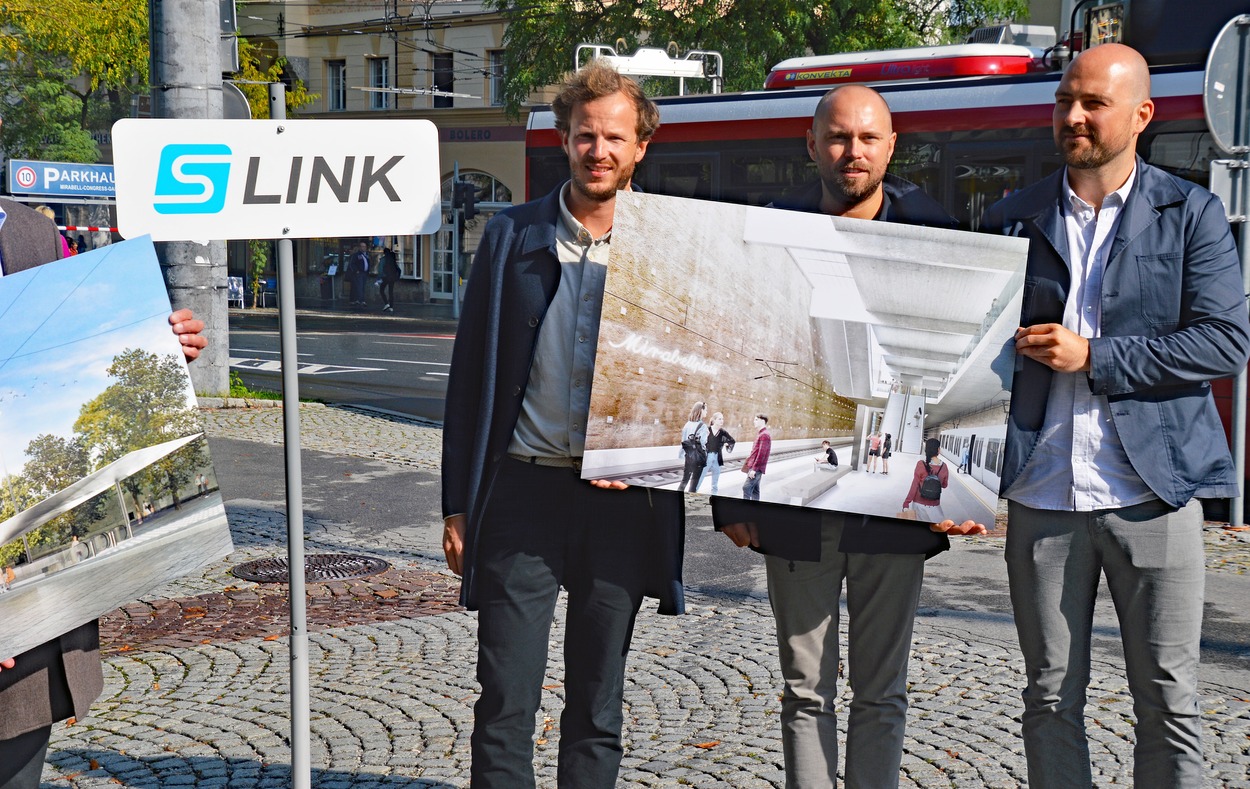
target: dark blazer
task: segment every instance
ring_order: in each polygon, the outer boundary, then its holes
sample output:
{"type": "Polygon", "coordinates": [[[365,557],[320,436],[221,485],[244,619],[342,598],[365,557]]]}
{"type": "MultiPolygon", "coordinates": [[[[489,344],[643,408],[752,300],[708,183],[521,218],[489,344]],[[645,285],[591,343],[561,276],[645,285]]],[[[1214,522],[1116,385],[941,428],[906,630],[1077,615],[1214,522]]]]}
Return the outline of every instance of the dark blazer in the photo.
{"type": "Polygon", "coordinates": [[[7,214],[0,236],[0,263],[5,274],[13,274],[62,257],[61,238],[55,227],[47,217],[20,203],[7,199],[0,198],[0,206],[7,214]]]}
{"type": "MultiPolygon", "coordinates": [[[[718,497],[712,497],[713,524],[718,529],[730,523],[753,522],[757,524],[761,553],[792,560],[818,561],[821,554],[821,525],[823,517],[843,517],[843,531],[839,546],[840,552],[878,554],[925,554],[928,558],[949,549],[949,538],[915,522],[850,513],[828,513],[785,505],[718,497]]],[[[884,204],[880,221],[953,229],[959,224],[942,207],[915,184],[888,173],[883,180],[884,204]]],[[[773,203],[772,207],[820,214],[821,184],[817,182],[784,196],[773,203]]]]}
{"type": "MultiPolygon", "coordinates": [[[[93,701],[104,688],[100,658],[98,622],[93,621],[17,656],[15,668],[0,671],[0,740],[10,739],[72,716],[85,717],[93,701]]],[[[0,199],[6,218],[0,230],[0,265],[7,276],[60,258],[62,250],[59,234],[47,218],[30,208],[10,200],[0,199]]]]}
{"type": "MultiPolygon", "coordinates": [[[[457,332],[449,375],[443,436],[442,498],[444,516],[463,513],[467,518],[461,604],[472,610],[476,608],[476,547],[483,506],[518,419],[542,322],[560,283],[560,268],[556,251],[556,223],[559,217],[559,188],[544,198],[507,209],[494,216],[486,226],[466,288],[462,316],[457,332]]],[[[680,613],[684,607],[681,578],[684,537],[684,501],[680,492],[651,491],[652,521],[636,525],[639,539],[654,547],[653,574],[644,593],[660,599],[660,613],[680,613]]]]}
{"type": "MultiPolygon", "coordinates": [[[[1102,299],[1101,337],[1090,340],[1092,392],[1108,397],[1112,419],[1133,468],[1160,499],[1177,508],[1193,497],[1228,497],[1237,495],[1237,481],[1220,420],[1210,393],[1210,380],[1237,374],[1250,359],[1250,326],[1237,253],[1220,201],[1206,190],[1145,164],[1139,157],[1136,177],[1105,265],[1102,299]]],[[[1067,239],[1062,212],[1063,170],[991,206],[982,223],[982,230],[1029,238],[1030,242],[1020,326],[1061,322],[1070,284],[1067,239]]],[[[1018,356],[1001,480],[1003,492],[1019,477],[1040,437],[1053,371],[1041,363],[1018,356]]]]}

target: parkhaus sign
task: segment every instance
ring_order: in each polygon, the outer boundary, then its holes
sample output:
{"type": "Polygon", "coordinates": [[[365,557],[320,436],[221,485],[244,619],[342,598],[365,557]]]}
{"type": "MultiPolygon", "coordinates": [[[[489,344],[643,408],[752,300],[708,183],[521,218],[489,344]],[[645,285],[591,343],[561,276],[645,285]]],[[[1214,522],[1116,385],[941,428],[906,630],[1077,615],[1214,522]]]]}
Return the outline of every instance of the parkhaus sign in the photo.
{"type": "Polygon", "coordinates": [[[426,234],[435,232],[442,221],[437,129],[425,120],[215,120],[123,119],[113,126],[114,161],[119,232],[127,238],[148,234],[155,240],[294,238],[426,234]]]}

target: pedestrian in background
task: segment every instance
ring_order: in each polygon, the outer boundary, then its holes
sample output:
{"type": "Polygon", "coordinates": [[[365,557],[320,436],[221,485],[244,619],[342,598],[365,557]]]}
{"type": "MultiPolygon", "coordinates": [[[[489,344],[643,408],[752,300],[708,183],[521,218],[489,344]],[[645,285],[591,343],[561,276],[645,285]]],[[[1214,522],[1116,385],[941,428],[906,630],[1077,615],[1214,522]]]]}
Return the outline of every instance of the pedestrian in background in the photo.
{"type": "MultiPolygon", "coordinates": [[[[60,233],[59,226],[57,231],[61,246],[61,258],[69,257],[72,253],[70,245],[64,234],[60,233]]],[[[48,205],[39,205],[34,210],[41,214],[56,224],[55,212],[48,205]]]]}
{"type": "Polygon", "coordinates": [[[383,304],[382,311],[393,312],[394,291],[395,283],[402,277],[396,254],[390,247],[385,247],[382,252],[379,265],[380,291],[383,304]]]}
{"type": "Polygon", "coordinates": [[[695,492],[707,462],[707,448],[708,426],[704,421],[707,415],[706,404],[700,401],[695,403],[680,433],[680,452],[683,459],[683,475],[678,487],[679,492],[686,490],[688,483],[690,492],[695,492]]]}
{"type": "Polygon", "coordinates": [[[351,278],[351,304],[361,306],[367,306],[366,290],[369,271],[371,266],[366,241],[360,241],[357,245],[356,250],[349,259],[349,274],[351,278]]]}
{"type": "Polygon", "coordinates": [[[768,416],[762,413],[755,416],[753,422],[754,426],[757,430],[757,434],[751,450],[742,468],[747,478],[743,486],[743,498],[747,500],[760,501],[762,480],[766,471],[771,449],[771,435],[768,428],[768,416]]]}

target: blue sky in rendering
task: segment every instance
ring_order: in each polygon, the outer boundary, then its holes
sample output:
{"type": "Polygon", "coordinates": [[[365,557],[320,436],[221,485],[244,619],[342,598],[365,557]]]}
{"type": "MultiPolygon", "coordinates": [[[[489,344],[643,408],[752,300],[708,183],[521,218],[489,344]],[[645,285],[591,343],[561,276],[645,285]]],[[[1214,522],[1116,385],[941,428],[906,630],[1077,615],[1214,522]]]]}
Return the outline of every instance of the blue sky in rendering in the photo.
{"type": "MultiPolygon", "coordinates": [[[[115,355],[126,349],[137,348],[160,355],[175,354],[182,359],[180,346],[169,325],[170,304],[151,240],[144,237],[105,247],[16,274],[0,277],[0,475],[18,473],[25,460],[25,448],[32,439],[46,432],[68,438],[82,406],[113,383],[106,371],[115,355]]],[[[188,379],[188,403],[195,403],[188,379]]]]}

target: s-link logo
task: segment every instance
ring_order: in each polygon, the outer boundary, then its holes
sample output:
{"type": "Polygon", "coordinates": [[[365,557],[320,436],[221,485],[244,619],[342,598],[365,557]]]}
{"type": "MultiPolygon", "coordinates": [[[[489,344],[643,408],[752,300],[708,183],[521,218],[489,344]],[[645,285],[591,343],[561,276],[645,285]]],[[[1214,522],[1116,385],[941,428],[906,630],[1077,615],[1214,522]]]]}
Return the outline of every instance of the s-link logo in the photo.
{"type": "MultiPolygon", "coordinates": [[[[247,158],[242,198],[243,206],[301,202],[311,204],[320,203],[324,189],[339,203],[369,203],[376,186],[390,202],[401,202],[401,197],[391,180],[391,170],[399,165],[405,157],[401,155],[390,156],[383,162],[375,155],[346,155],[337,167],[325,157],[313,155],[310,167],[305,168],[305,157],[296,155],[288,158],[251,156],[247,158]]],[[[159,214],[212,214],[221,212],[225,206],[231,166],[231,148],[223,144],[168,144],[161,151],[156,182],[154,208],[159,214]]]]}
{"type": "Polygon", "coordinates": [[[161,214],[209,214],[221,212],[225,204],[227,183],[230,171],[230,148],[222,144],[168,144],[161,151],[155,187],[154,209],[161,214]]]}

